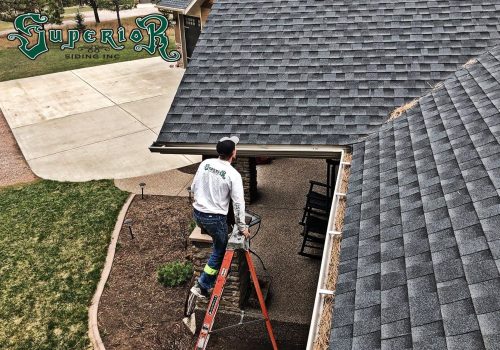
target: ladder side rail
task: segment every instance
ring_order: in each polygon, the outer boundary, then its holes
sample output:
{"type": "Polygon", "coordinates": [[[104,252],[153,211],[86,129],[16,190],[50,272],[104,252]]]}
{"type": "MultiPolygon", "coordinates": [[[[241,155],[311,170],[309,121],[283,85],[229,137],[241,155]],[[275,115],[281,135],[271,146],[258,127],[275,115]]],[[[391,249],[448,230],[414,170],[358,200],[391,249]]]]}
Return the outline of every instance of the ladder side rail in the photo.
{"type": "Polygon", "coordinates": [[[263,295],[260,286],[256,272],[254,264],[249,251],[245,251],[245,254],[248,265],[256,292],[262,312],[265,320],[266,326],[269,336],[271,342],[274,350],[279,350],[275,339],[274,334],[265,303],[263,295]]]}
{"type": "Polygon", "coordinates": [[[209,302],[207,308],[198,339],[195,346],[195,350],[205,350],[209,340],[211,331],[215,320],[216,313],[217,313],[229,271],[234,254],[234,250],[227,250],[224,256],[217,278],[216,283],[209,302]]]}

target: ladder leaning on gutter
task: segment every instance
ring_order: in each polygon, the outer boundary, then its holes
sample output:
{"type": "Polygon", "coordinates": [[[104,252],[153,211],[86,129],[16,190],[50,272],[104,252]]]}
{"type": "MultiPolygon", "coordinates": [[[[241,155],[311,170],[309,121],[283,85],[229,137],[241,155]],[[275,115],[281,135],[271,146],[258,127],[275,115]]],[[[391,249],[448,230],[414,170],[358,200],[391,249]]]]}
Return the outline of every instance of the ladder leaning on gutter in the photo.
{"type": "Polygon", "coordinates": [[[324,295],[334,295],[335,291],[325,289],[326,278],[329,274],[332,248],[332,243],[335,237],[343,234],[335,230],[335,221],[340,198],[345,196],[345,193],[340,193],[339,191],[346,165],[347,166],[351,164],[345,162],[346,155],[346,151],[342,149],[339,169],[335,185],[334,194],[328,222],[326,237],[323,252],[320,271],[312,316],[310,326],[306,350],[312,350],[318,333],[318,327],[323,310],[324,304],[324,295]]]}

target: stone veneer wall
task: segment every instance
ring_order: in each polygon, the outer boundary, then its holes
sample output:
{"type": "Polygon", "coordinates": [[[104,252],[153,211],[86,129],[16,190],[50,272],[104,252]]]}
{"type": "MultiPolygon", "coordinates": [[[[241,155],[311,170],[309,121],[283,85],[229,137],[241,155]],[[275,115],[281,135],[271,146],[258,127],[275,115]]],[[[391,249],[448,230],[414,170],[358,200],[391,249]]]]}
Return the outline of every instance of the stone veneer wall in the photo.
{"type": "MultiPolygon", "coordinates": [[[[243,253],[236,252],[233,259],[229,275],[220,304],[219,309],[222,311],[237,312],[241,309],[248,298],[251,286],[250,283],[250,275],[245,257],[243,253]]],[[[192,242],[192,246],[191,248],[196,279],[199,277],[212,251],[212,242],[192,242]]],[[[198,300],[197,306],[199,309],[206,310],[207,304],[208,301],[202,301],[198,300]]]]}

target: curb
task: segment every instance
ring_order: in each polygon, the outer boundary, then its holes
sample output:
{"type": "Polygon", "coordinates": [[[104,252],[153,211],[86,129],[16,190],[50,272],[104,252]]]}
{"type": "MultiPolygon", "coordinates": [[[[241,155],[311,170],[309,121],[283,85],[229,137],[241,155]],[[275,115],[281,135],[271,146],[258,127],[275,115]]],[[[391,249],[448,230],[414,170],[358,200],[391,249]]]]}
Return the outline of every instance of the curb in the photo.
{"type": "Polygon", "coordinates": [[[91,302],[88,313],[89,321],[88,326],[89,328],[88,335],[91,341],[92,346],[94,350],[105,350],[105,348],[98,329],[98,307],[105,285],[110,274],[115,254],[117,241],[127,212],[136,194],[131,194],[122,208],[118,216],[112,236],[101,277],[94,295],[91,302]]]}

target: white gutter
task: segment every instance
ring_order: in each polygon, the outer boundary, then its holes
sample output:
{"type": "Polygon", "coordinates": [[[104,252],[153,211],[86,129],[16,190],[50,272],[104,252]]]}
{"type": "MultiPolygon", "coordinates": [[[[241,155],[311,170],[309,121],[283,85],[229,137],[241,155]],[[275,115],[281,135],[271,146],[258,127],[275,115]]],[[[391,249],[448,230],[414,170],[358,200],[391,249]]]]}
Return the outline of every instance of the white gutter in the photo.
{"type": "Polygon", "coordinates": [[[314,306],[310,326],[306,350],[312,350],[313,348],[314,342],[317,336],[320,318],[323,312],[324,302],[324,295],[334,295],[335,291],[325,289],[325,283],[329,273],[333,239],[337,236],[343,234],[335,230],[335,220],[338,207],[338,203],[341,197],[345,196],[345,194],[339,192],[343,176],[344,168],[348,163],[344,162],[346,152],[342,149],[340,164],[336,182],[334,192],[327,229],[320,270],[314,306]]]}
{"type": "MultiPolygon", "coordinates": [[[[344,152],[348,148],[339,146],[319,145],[277,145],[237,144],[238,155],[243,156],[260,156],[296,158],[306,157],[309,158],[330,158],[335,155],[344,152]]],[[[160,144],[156,143],[149,147],[151,152],[170,154],[175,154],[216,155],[215,144],[184,144],[180,143],[174,144],[160,144]]]]}

